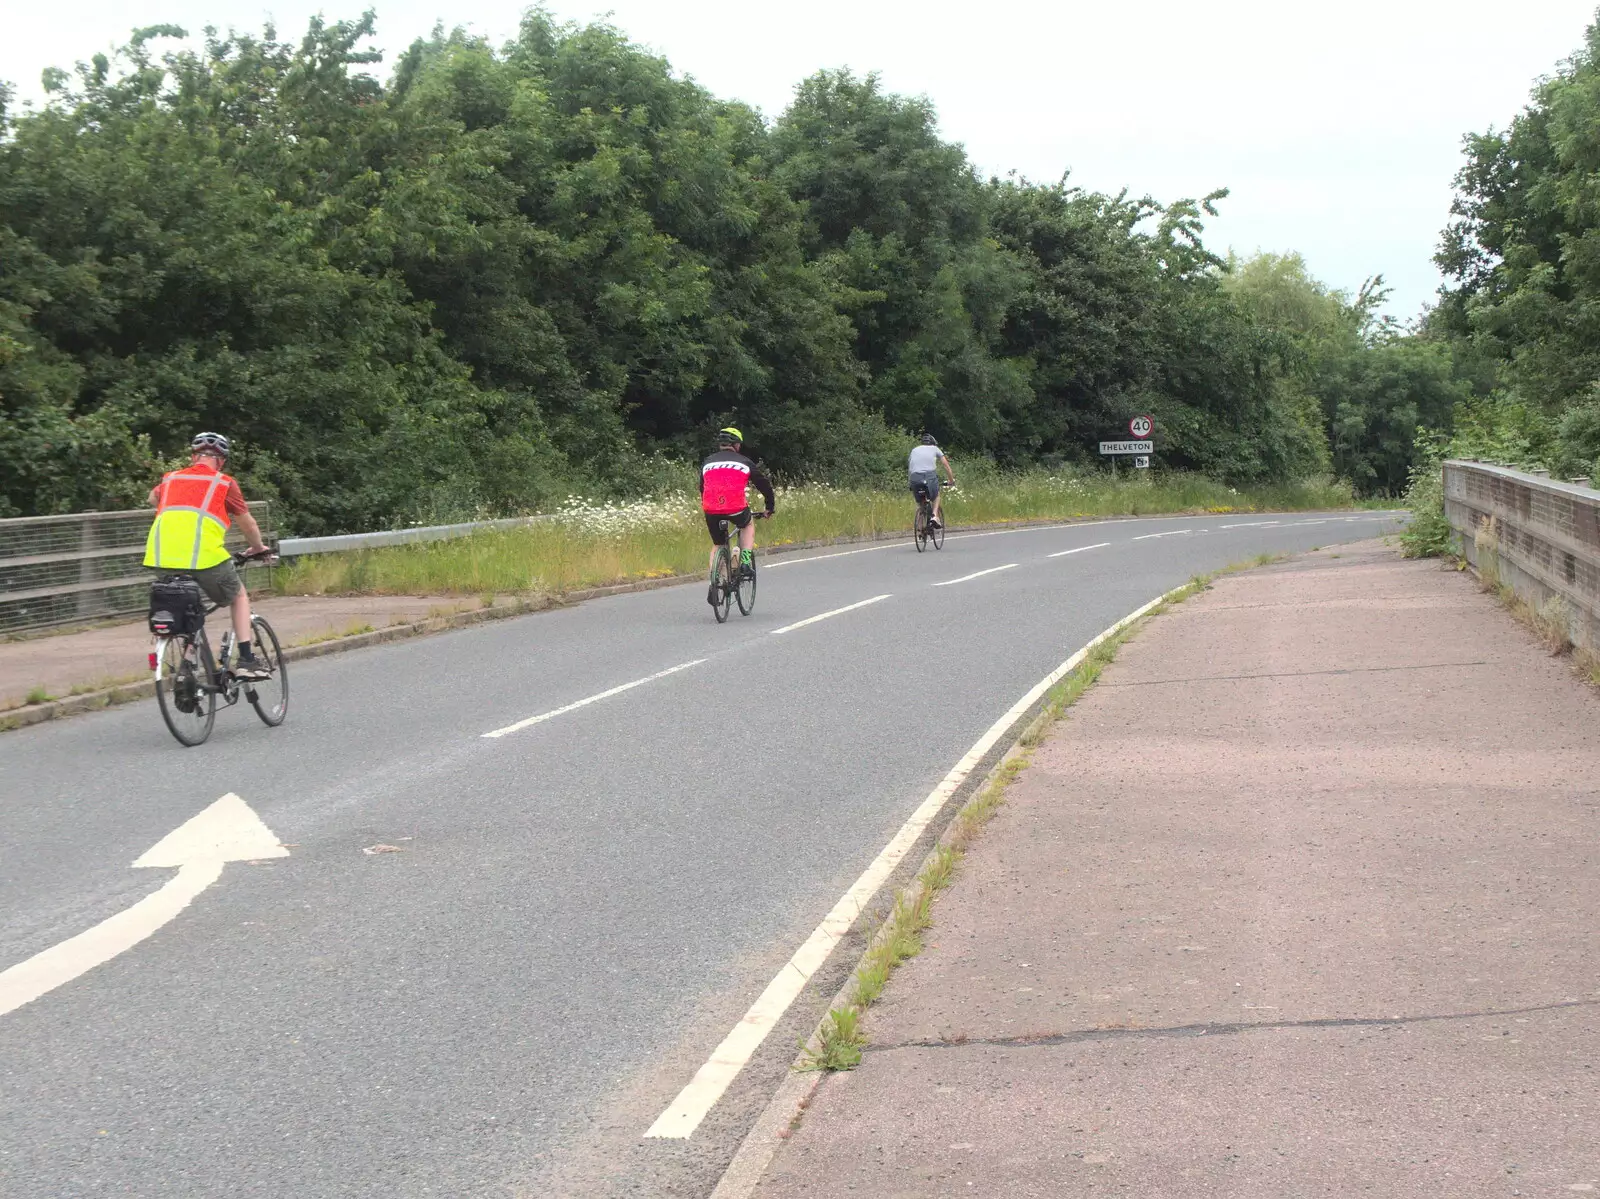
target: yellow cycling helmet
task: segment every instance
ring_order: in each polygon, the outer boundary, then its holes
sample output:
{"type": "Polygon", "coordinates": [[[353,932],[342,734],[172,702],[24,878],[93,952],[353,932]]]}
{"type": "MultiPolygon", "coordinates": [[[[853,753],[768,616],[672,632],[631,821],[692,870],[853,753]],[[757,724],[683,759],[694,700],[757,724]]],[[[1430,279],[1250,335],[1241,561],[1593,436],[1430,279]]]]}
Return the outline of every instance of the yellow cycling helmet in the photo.
{"type": "Polygon", "coordinates": [[[742,444],[744,439],[741,431],[733,426],[719,429],[716,436],[718,446],[736,444],[742,444]]]}

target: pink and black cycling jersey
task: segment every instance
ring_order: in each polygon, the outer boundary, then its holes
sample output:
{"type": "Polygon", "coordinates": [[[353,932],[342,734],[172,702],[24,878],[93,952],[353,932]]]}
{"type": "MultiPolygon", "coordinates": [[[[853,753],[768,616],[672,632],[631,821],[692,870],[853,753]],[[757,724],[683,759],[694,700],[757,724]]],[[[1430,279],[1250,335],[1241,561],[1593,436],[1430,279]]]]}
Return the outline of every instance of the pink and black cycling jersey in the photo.
{"type": "Polygon", "coordinates": [[[746,456],[731,450],[718,450],[703,462],[701,472],[701,491],[703,512],[716,515],[729,515],[741,512],[748,507],[747,488],[753,485],[763,495],[768,511],[775,507],[775,494],[770,480],[746,456]]]}

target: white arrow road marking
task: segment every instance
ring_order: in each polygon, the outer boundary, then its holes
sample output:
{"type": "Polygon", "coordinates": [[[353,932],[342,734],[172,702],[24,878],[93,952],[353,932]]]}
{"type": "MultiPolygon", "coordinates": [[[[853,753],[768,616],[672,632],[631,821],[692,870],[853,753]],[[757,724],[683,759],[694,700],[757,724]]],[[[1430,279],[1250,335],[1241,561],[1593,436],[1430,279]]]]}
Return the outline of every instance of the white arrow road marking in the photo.
{"type": "Polygon", "coordinates": [[[855,609],[879,602],[890,597],[892,593],[886,593],[836,609],[816,615],[783,627],[773,630],[771,635],[780,635],[855,609]]]}
{"type": "Polygon", "coordinates": [[[1097,646],[1160,604],[1165,596],[1151,600],[1094,638],[1039,682],[997,720],[933,790],[800,947],[688,1083],[645,1133],[646,1138],[684,1139],[691,1136],[805,986],[937,815],[1000,739],[1056,684],[1097,646]]]}
{"type": "Polygon", "coordinates": [[[179,827],[131,864],[137,868],[177,868],[178,873],[154,893],[91,928],[0,973],[0,1016],[15,1010],[138,944],[178,915],[197,896],[220,877],[225,862],[286,857],[288,852],[249,806],[237,794],[229,793],[179,827]]]}
{"type": "Polygon", "coordinates": [[[649,676],[623,684],[548,712],[524,719],[495,730],[480,735],[485,738],[499,738],[629,690],[707,661],[707,659],[698,659],[663,670],[649,676]]]}
{"type": "Polygon", "coordinates": [[[1017,562],[979,571],[957,578],[931,584],[933,586],[945,586],[957,584],[987,575],[1016,567],[1017,562]]]}
{"type": "Polygon", "coordinates": [[[1047,555],[1048,558],[1054,558],[1078,553],[1109,546],[1112,543],[1097,543],[1097,544],[1079,547],[1058,552],[1047,555]]]}

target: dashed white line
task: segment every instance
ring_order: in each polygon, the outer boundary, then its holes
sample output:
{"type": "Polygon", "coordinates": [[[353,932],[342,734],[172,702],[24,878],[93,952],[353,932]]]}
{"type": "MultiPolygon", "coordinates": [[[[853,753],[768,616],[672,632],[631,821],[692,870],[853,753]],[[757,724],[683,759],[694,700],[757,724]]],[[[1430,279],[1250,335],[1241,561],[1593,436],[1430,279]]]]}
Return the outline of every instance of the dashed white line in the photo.
{"type": "Polygon", "coordinates": [[[499,738],[640,686],[702,663],[708,659],[697,659],[615,687],[542,714],[537,715],[480,735],[485,738],[499,738]]]}
{"type": "Polygon", "coordinates": [[[998,572],[1016,567],[1018,562],[975,572],[961,577],[932,584],[932,586],[944,586],[953,585],[998,572]]]}
{"type": "Polygon", "coordinates": [[[1000,739],[1054,685],[1081,662],[1093,648],[1162,602],[1158,596],[1092,640],[1039,682],[994,723],[921,804],[780,971],[680,1093],[644,1134],[649,1138],[689,1138],[745,1066],[797,996],[937,815],[1000,739]]]}
{"type": "Polygon", "coordinates": [[[868,547],[800,558],[788,558],[773,562],[763,563],[761,570],[770,570],[792,565],[840,557],[905,547],[906,541],[896,541],[885,544],[875,545],[868,547]]]}
{"type": "Polygon", "coordinates": [[[815,623],[846,612],[872,604],[891,597],[892,592],[880,595],[816,615],[772,631],[772,635],[780,635],[815,623]]]}
{"type": "Polygon", "coordinates": [[[1047,555],[1047,557],[1052,558],[1069,555],[1109,546],[1112,543],[1097,543],[1097,544],[1079,547],[1058,552],[1047,555]]]}
{"type": "Polygon", "coordinates": [[[1185,529],[1179,529],[1142,535],[1132,538],[1132,540],[1140,540],[1156,538],[1175,535],[1189,535],[1193,530],[1185,529]]]}
{"type": "Polygon", "coordinates": [[[1226,529],[1231,529],[1243,527],[1261,527],[1274,526],[1283,523],[1278,520],[1270,520],[1268,521],[1256,521],[1242,522],[1222,525],[1221,528],[1226,529]]]}

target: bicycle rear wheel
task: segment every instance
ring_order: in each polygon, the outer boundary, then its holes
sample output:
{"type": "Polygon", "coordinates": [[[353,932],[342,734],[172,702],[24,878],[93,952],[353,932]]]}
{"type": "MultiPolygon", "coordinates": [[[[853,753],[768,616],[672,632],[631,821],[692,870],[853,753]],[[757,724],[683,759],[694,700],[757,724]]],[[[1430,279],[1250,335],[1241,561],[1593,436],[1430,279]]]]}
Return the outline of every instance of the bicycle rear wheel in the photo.
{"type": "Polygon", "coordinates": [[[914,520],[914,541],[918,553],[924,552],[928,538],[929,531],[928,526],[930,512],[926,504],[919,503],[914,520]]]}
{"type": "Polygon", "coordinates": [[[253,645],[256,656],[270,671],[271,677],[267,680],[243,682],[245,694],[261,720],[270,727],[280,726],[286,717],[289,699],[286,665],[279,642],[269,623],[258,614],[252,617],[253,645]]]}
{"type": "Polygon", "coordinates": [[[216,691],[208,689],[211,677],[209,648],[203,630],[191,641],[182,637],[170,637],[161,642],[158,654],[160,677],[156,687],[159,706],[165,723],[174,737],[187,748],[200,745],[208,738],[215,723],[216,691]]]}
{"type": "Polygon", "coordinates": [[[713,584],[717,589],[717,598],[712,608],[717,622],[722,623],[726,621],[731,612],[736,585],[734,574],[735,569],[727,546],[722,546],[718,554],[713,569],[713,584]]]}
{"type": "Polygon", "coordinates": [[[757,579],[752,561],[752,573],[747,577],[740,575],[737,580],[735,595],[741,615],[748,615],[753,611],[755,604],[757,579]]]}

